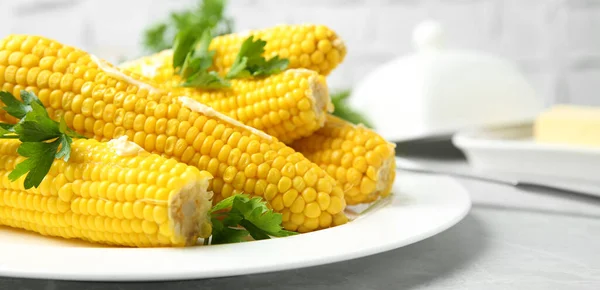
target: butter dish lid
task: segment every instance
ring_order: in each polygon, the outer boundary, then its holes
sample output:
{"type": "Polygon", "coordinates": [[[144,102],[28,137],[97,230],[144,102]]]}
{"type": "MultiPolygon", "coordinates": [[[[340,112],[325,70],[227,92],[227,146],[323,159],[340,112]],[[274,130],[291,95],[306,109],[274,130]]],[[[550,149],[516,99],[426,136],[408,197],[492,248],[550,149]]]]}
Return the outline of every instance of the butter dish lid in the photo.
{"type": "Polygon", "coordinates": [[[436,21],[425,21],[416,27],[413,33],[413,42],[417,50],[412,54],[397,58],[377,68],[356,85],[349,100],[350,106],[364,113],[373,124],[376,130],[388,140],[397,141],[404,141],[432,136],[451,134],[463,129],[512,124],[531,121],[543,108],[543,104],[531,86],[513,63],[495,56],[475,51],[445,49],[443,27],[436,21]]]}

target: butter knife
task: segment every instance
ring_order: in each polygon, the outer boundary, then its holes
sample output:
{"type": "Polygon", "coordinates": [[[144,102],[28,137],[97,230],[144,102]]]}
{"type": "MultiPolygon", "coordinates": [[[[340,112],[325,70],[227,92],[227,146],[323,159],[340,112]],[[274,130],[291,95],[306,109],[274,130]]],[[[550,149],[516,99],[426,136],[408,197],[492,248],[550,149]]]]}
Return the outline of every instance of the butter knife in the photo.
{"type": "Polygon", "coordinates": [[[470,172],[460,172],[437,166],[425,165],[409,160],[402,158],[396,158],[396,169],[405,171],[430,174],[440,174],[476,180],[498,184],[510,186],[521,189],[531,191],[558,191],[566,193],[579,194],[600,198],[600,184],[586,184],[575,181],[537,180],[520,180],[507,177],[491,176],[492,175],[470,172]]]}

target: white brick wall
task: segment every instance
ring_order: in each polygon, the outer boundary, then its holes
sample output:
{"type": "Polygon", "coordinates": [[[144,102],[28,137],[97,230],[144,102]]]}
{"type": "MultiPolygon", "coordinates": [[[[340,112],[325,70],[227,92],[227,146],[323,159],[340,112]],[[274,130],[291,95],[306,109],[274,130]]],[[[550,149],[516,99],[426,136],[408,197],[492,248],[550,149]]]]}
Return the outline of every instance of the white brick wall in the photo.
{"type": "MultiPolygon", "coordinates": [[[[234,17],[237,30],[266,27],[274,24],[312,22],[323,23],[338,31],[350,49],[345,62],[329,78],[330,85],[337,88],[349,87],[378,65],[412,50],[410,39],[413,27],[424,18],[435,18],[442,22],[447,30],[448,45],[452,47],[478,49],[507,57],[518,63],[533,85],[548,102],[568,102],[600,105],[600,39],[596,31],[600,26],[600,0],[229,0],[229,14],[234,17]]],[[[11,33],[24,33],[41,34],[80,47],[112,61],[140,56],[141,31],[149,24],[167,15],[167,11],[178,9],[194,4],[194,0],[0,0],[0,35],[11,33]]]]}

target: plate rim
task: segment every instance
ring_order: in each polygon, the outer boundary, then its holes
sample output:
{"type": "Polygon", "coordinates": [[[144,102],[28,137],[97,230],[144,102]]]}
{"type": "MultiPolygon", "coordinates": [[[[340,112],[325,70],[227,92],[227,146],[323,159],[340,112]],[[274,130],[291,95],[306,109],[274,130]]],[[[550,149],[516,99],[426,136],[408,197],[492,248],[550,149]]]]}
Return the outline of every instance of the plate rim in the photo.
{"type": "MultiPolygon", "coordinates": [[[[309,259],[300,260],[296,259],[283,265],[273,265],[230,272],[223,271],[219,272],[204,271],[200,273],[185,272],[178,275],[173,274],[160,276],[153,276],[149,274],[143,277],[138,274],[125,274],[114,277],[106,277],[108,274],[83,272],[71,273],[58,273],[51,271],[40,272],[32,271],[12,271],[0,261],[0,276],[19,278],[50,279],[76,281],[168,281],[213,278],[282,271],[331,264],[378,254],[409,245],[423,240],[445,231],[459,222],[469,213],[472,203],[467,190],[454,178],[438,175],[424,175],[402,172],[403,177],[429,179],[434,179],[440,182],[450,183],[455,187],[453,191],[460,196],[461,208],[456,208],[452,218],[433,228],[429,228],[402,240],[389,240],[378,243],[378,247],[371,247],[367,249],[357,250],[351,252],[337,253],[309,259]]],[[[108,248],[111,251],[126,251],[130,253],[146,250],[155,251],[159,253],[172,251],[172,248],[152,248],[148,249],[126,248],[108,248]]],[[[221,249],[233,246],[241,247],[240,251],[257,243],[262,243],[261,245],[279,241],[277,239],[230,245],[219,245],[211,247],[221,247],[221,249]]],[[[327,231],[338,231],[343,230],[352,224],[348,224],[316,232],[290,237],[288,241],[301,237],[309,237],[327,231]]],[[[37,249],[51,249],[52,247],[41,246],[37,249]]],[[[76,252],[87,248],[75,248],[76,252]]],[[[182,251],[186,251],[190,248],[183,248],[182,251]]],[[[92,248],[96,250],[106,248],[92,248]]],[[[395,183],[400,183],[398,178],[395,183]]],[[[0,249],[0,253],[4,250],[0,249]]]]}

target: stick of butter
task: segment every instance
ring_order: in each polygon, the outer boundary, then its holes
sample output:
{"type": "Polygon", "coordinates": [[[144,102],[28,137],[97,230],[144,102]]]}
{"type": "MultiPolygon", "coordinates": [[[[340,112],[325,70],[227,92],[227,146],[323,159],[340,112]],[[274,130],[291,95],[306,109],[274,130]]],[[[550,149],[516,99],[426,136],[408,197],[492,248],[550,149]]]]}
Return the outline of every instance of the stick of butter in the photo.
{"type": "Polygon", "coordinates": [[[534,125],[534,140],[541,143],[554,143],[572,145],[578,145],[600,147],[600,107],[581,106],[571,105],[556,105],[541,114],[536,118],[534,125]]]}

